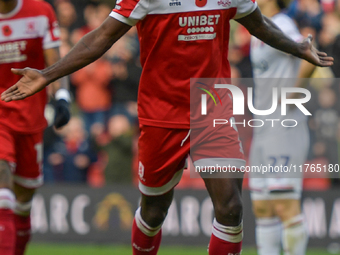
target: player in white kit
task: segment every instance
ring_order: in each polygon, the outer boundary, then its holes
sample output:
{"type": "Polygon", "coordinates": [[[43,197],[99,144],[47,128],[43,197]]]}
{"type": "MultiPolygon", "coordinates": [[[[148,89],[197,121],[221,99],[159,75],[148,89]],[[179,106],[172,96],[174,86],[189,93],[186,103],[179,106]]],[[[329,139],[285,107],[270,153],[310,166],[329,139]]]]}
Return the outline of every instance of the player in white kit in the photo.
{"type": "MultiPolygon", "coordinates": [[[[302,173],[288,176],[280,171],[266,176],[260,173],[251,173],[249,181],[254,212],[256,219],[256,241],[259,255],[281,255],[281,246],[286,255],[304,255],[308,241],[308,235],[303,216],[301,212],[300,201],[302,189],[302,173]]],[[[287,115],[282,117],[280,104],[273,114],[265,116],[255,115],[254,118],[263,120],[268,119],[274,119],[279,121],[270,122],[260,128],[254,128],[250,157],[250,166],[256,166],[267,165],[281,167],[297,167],[304,164],[307,156],[309,144],[309,137],[307,123],[307,117],[297,108],[288,110],[287,115]],[[288,125],[294,125],[298,123],[296,127],[283,127],[280,122],[285,119],[293,119],[297,121],[288,125]]],[[[254,36],[251,41],[251,58],[255,83],[254,94],[254,103],[255,109],[266,110],[271,108],[273,102],[272,98],[273,88],[277,88],[279,97],[282,87],[294,87],[297,77],[306,77],[312,73],[314,66],[300,61],[300,59],[277,50],[265,44],[254,36]]],[[[281,0],[258,0],[257,2],[262,12],[268,17],[286,34],[296,41],[303,39],[292,19],[280,11],[286,7],[286,3],[281,0]]]]}

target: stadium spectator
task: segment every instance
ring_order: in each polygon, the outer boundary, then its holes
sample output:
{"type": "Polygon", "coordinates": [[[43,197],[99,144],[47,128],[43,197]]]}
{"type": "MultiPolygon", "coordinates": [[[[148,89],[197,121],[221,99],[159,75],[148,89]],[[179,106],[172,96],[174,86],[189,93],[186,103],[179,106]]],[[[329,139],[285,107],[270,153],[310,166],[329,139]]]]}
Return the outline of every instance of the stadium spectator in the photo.
{"type": "Polygon", "coordinates": [[[319,1],[317,0],[295,0],[289,7],[287,11],[287,15],[294,19],[297,23],[299,28],[300,27],[304,27],[309,26],[314,28],[318,32],[321,30],[322,26],[321,21],[323,14],[323,12],[319,1]]]}
{"type": "MultiPolygon", "coordinates": [[[[30,213],[32,200],[35,190],[43,184],[42,172],[43,152],[42,140],[43,136],[43,131],[46,126],[46,121],[44,117],[44,109],[47,97],[45,89],[32,97],[19,102],[13,102],[9,104],[0,103],[0,227],[0,255],[23,255],[30,237],[31,230],[30,213]]],[[[0,36],[0,72],[3,77],[0,82],[0,91],[6,90],[10,84],[18,80],[18,77],[11,72],[11,67],[22,68],[28,64],[37,68],[43,68],[56,62],[59,57],[57,48],[59,44],[59,29],[55,14],[51,6],[44,2],[32,0],[0,0],[0,25],[1,29],[0,36]]],[[[55,117],[54,126],[60,127],[67,123],[69,119],[68,103],[70,99],[69,92],[64,88],[60,89],[60,83],[55,83],[53,88],[57,100],[55,110],[55,117]]]]}
{"type": "Polygon", "coordinates": [[[340,77],[340,21],[339,14],[334,12],[334,13],[326,13],[322,19],[322,29],[319,35],[319,42],[320,48],[329,54],[333,55],[335,60],[334,64],[331,68],[335,77],[340,77]]]}
{"type": "Polygon", "coordinates": [[[87,175],[90,165],[97,160],[97,158],[89,141],[87,138],[87,134],[84,128],[84,125],[81,119],[76,117],[72,117],[70,121],[64,128],[63,132],[64,147],[59,146],[60,152],[64,160],[62,165],[63,177],[63,182],[86,183],[87,175]]]}
{"type": "Polygon", "coordinates": [[[246,78],[251,78],[252,76],[252,70],[250,60],[250,39],[251,37],[248,31],[242,26],[236,23],[234,32],[233,33],[231,45],[229,53],[228,58],[231,64],[238,68],[240,73],[241,73],[241,77],[246,78]]]}
{"type": "MultiPolygon", "coordinates": [[[[141,134],[139,144],[139,166],[140,188],[142,192],[141,208],[137,210],[132,232],[132,245],[134,254],[157,254],[161,239],[161,226],[172,200],[174,187],[179,181],[186,157],[190,150],[189,136],[191,132],[198,133],[207,132],[206,141],[195,148],[197,152],[211,152],[214,156],[193,158],[194,162],[200,159],[204,161],[218,156],[227,164],[234,158],[241,166],[245,164],[238,139],[237,131],[231,127],[218,134],[210,134],[207,127],[190,131],[189,119],[189,78],[202,76],[219,77],[231,77],[227,55],[227,41],[229,29],[229,20],[233,18],[243,25],[255,36],[277,48],[306,59],[320,66],[332,65],[332,59],[317,51],[311,45],[310,39],[298,44],[288,38],[262,14],[253,1],[234,1],[223,3],[215,10],[211,10],[210,2],[199,0],[183,5],[173,13],[172,7],[167,4],[146,4],[142,1],[123,0],[99,28],[86,35],[58,64],[41,72],[31,69],[15,71],[25,76],[17,84],[2,93],[2,100],[7,102],[22,99],[31,95],[55,79],[84,67],[102,55],[115,42],[134,25],[138,23],[143,70],[139,92],[139,119],[141,126],[141,134]],[[201,18],[211,11],[211,25],[215,33],[192,35],[188,35],[193,31],[187,29],[188,14],[198,18],[199,10],[205,11],[201,18]],[[211,151],[203,145],[214,139],[224,143],[221,150],[211,151]],[[179,19],[181,24],[175,29],[168,24],[176,24],[179,19]],[[224,145],[228,143],[234,144],[226,151],[224,145]],[[236,8],[226,9],[222,6],[231,5],[236,8]],[[23,88],[23,82],[29,86],[30,90],[23,88]],[[164,14],[164,8],[168,9],[171,14],[164,14]]],[[[241,179],[221,178],[219,179],[203,179],[212,198],[216,217],[209,247],[209,254],[221,254],[240,253],[242,244],[242,224],[241,179]]],[[[227,96],[228,103],[223,107],[230,107],[231,99],[227,96]]],[[[202,31],[201,26],[197,32],[202,31]]]]}
{"type": "MultiPolygon", "coordinates": [[[[86,130],[90,135],[92,124],[101,124],[104,129],[105,128],[112,99],[111,92],[109,89],[110,82],[114,75],[111,63],[104,58],[102,58],[89,65],[89,66],[78,71],[71,76],[71,81],[75,88],[76,101],[82,115],[85,125],[86,130]]],[[[106,5],[101,5],[97,6],[90,4],[84,10],[84,14],[86,25],[73,31],[71,35],[71,40],[73,44],[77,43],[81,37],[99,26],[103,21],[103,17],[108,15],[110,11],[106,5]]]]}
{"type": "Polygon", "coordinates": [[[93,124],[97,123],[105,127],[107,118],[108,112],[111,106],[111,96],[110,91],[108,87],[113,76],[113,71],[111,64],[103,58],[101,58],[88,66],[78,71],[71,75],[71,80],[72,84],[76,87],[76,101],[80,110],[85,123],[85,129],[89,134],[93,124]]]}
{"type": "Polygon", "coordinates": [[[66,28],[72,30],[72,27],[75,22],[77,19],[76,10],[74,5],[68,0],[56,0],[54,4],[56,8],[57,18],[61,27],[66,28]]]}
{"type": "Polygon", "coordinates": [[[132,165],[133,151],[132,147],[133,141],[133,131],[128,119],[125,115],[116,115],[111,117],[108,123],[108,134],[103,133],[96,136],[95,138],[98,148],[101,153],[105,153],[105,169],[104,173],[106,184],[118,183],[125,184],[132,184],[132,165]]]}
{"type": "Polygon", "coordinates": [[[131,31],[128,35],[123,36],[104,56],[112,63],[113,79],[111,82],[111,87],[113,95],[112,100],[112,107],[110,112],[110,116],[122,114],[129,118],[130,124],[135,124],[137,115],[137,98],[140,75],[142,70],[140,66],[136,64],[136,46],[135,32],[131,31]]]}
{"type": "MultiPolygon", "coordinates": [[[[313,119],[315,124],[316,136],[316,143],[324,145],[324,151],[323,155],[328,159],[328,163],[334,165],[339,164],[338,151],[338,143],[336,139],[338,135],[339,121],[339,112],[336,107],[336,95],[334,91],[330,88],[325,87],[319,92],[318,99],[319,107],[313,115],[313,119]]],[[[340,183],[335,179],[339,179],[339,173],[330,173],[330,177],[337,183],[340,183]]]]}

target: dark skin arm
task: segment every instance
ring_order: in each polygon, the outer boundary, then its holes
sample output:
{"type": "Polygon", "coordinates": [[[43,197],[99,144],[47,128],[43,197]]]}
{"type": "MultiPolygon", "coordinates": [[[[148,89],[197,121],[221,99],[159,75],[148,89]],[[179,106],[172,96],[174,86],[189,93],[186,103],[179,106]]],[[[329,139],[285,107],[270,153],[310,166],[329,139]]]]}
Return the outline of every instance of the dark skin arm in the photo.
{"type": "MultiPolygon", "coordinates": [[[[60,55],[59,50],[58,48],[52,48],[44,50],[45,63],[47,67],[48,67],[54,64],[55,63],[60,59],[60,55]]],[[[69,85],[66,77],[64,77],[52,83],[50,87],[51,87],[51,95],[55,95],[56,91],[58,91],[58,89],[63,88],[67,90],[69,90],[69,85]]]]}
{"type": "MultiPolygon", "coordinates": [[[[125,33],[129,30],[129,26],[109,17],[105,21],[100,27],[82,38],[78,44],[73,48],[69,54],[55,64],[48,68],[41,71],[27,68],[20,70],[13,70],[14,74],[25,75],[20,81],[1,94],[1,100],[8,102],[14,100],[21,100],[39,91],[55,80],[76,71],[94,61],[107,51],[112,45],[116,41],[125,33]]],[[[333,64],[333,58],[329,57],[324,53],[319,52],[311,45],[311,37],[302,43],[297,43],[288,38],[278,29],[269,22],[264,19],[258,7],[254,12],[247,16],[237,20],[240,23],[246,27],[250,33],[271,46],[278,49],[304,59],[318,66],[329,66],[333,64]]]]}
{"type": "Polygon", "coordinates": [[[303,43],[298,43],[290,39],[290,38],[283,34],[281,30],[267,18],[263,16],[258,7],[254,12],[240,19],[235,20],[241,24],[254,36],[265,43],[277,49],[303,59],[317,66],[327,67],[333,64],[333,57],[328,57],[326,53],[320,52],[311,44],[312,39],[311,35],[302,42],[303,43]]]}
{"type": "Polygon", "coordinates": [[[23,76],[17,83],[1,94],[1,100],[8,102],[15,100],[20,100],[32,95],[43,89],[49,84],[64,76],[68,75],[76,71],[93,62],[99,58],[121,37],[132,27],[130,26],[118,21],[114,18],[108,17],[101,26],[84,36],[72,49],[66,56],[54,64],[41,71],[29,68],[21,69],[12,69],[13,73],[23,76]]]}

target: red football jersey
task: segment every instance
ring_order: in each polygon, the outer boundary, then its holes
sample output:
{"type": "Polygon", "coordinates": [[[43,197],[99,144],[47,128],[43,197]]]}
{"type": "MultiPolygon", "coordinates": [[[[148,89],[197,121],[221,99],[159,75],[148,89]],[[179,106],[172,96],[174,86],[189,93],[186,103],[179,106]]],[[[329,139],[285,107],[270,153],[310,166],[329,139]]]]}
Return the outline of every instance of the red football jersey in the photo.
{"type": "Polygon", "coordinates": [[[137,25],[140,42],[141,61],[143,68],[140,84],[138,99],[139,120],[141,124],[155,126],[171,128],[190,128],[190,78],[230,78],[230,68],[228,60],[228,52],[230,20],[241,18],[253,12],[257,6],[256,1],[248,0],[125,0],[118,0],[115,8],[109,16],[129,25],[137,25]]]}
{"type": "MultiPolygon", "coordinates": [[[[19,68],[30,67],[38,69],[45,68],[44,50],[50,48],[59,47],[59,29],[55,14],[51,6],[47,3],[43,1],[31,0],[18,0],[18,4],[14,10],[6,14],[0,14],[0,71],[1,75],[0,84],[0,93],[16,83],[21,77],[10,72],[12,68],[19,68]]],[[[0,123],[7,126],[16,132],[29,133],[40,131],[44,129],[46,125],[46,121],[44,117],[44,111],[47,98],[46,91],[44,90],[34,95],[21,101],[14,101],[7,103],[0,101],[0,123]]]]}

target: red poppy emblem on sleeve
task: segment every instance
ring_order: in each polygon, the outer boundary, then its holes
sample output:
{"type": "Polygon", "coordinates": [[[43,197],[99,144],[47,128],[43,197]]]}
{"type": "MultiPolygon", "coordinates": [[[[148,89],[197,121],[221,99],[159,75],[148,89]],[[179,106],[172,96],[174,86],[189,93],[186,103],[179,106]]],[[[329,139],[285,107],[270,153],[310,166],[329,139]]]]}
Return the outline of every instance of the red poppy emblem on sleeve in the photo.
{"type": "Polygon", "coordinates": [[[196,5],[199,7],[203,7],[207,4],[207,0],[194,0],[196,1],[196,5]]]}
{"type": "Polygon", "coordinates": [[[12,34],[12,30],[9,25],[6,25],[2,27],[2,32],[4,36],[10,36],[12,34]]]}

